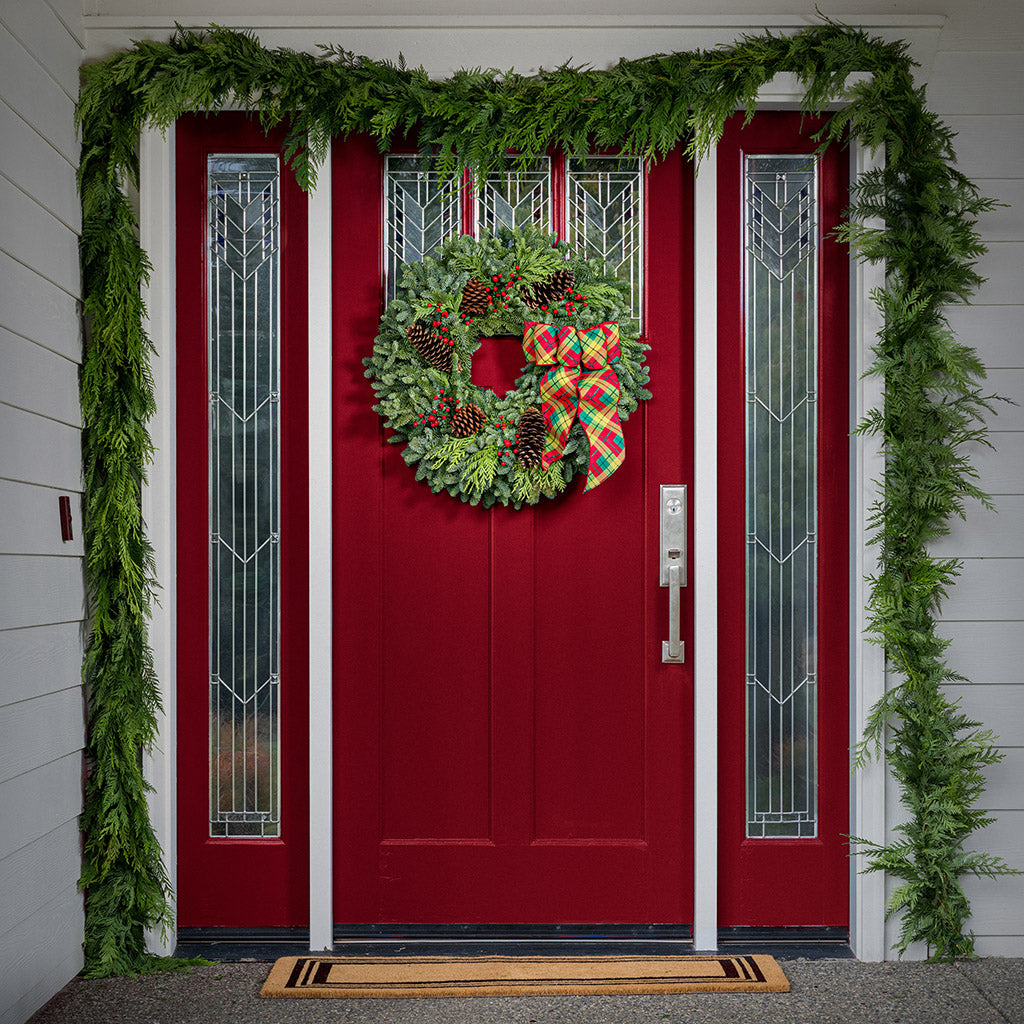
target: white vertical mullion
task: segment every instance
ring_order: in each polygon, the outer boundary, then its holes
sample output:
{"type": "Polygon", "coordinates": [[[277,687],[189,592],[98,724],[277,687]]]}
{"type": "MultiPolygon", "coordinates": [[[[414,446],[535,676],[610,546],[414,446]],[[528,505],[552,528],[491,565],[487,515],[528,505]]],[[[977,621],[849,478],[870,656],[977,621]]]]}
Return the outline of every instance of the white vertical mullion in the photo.
{"type": "MultiPolygon", "coordinates": [[[[157,715],[157,734],[151,751],[143,755],[143,771],[153,789],[147,796],[150,818],[161,849],[170,887],[170,898],[173,912],[177,887],[176,839],[176,588],[175,380],[174,175],[174,130],[165,133],[151,128],[141,132],[139,220],[140,242],[152,262],[152,273],[142,295],[148,315],[144,325],[155,350],[151,360],[157,412],[149,426],[155,449],[142,492],[143,517],[147,524],[155,562],[155,576],[162,588],[151,609],[150,640],[163,709],[157,715]]],[[[146,930],[147,950],[160,955],[172,955],[176,944],[176,927],[172,926],[164,935],[159,927],[146,930]]]]}
{"type": "Polygon", "coordinates": [[[332,642],[332,386],[331,247],[331,155],[329,149],[315,187],[308,194],[308,243],[309,557],[309,721],[310,950],[333,949],[332,642]]]}
{"type": "Polygon", "coordinates": [[[717,154],[713,148],[700,162],[695,184],[694,235],[694,396],[694,626],[694,948],[700,950],[717,949],[718,769],[718,602],[717,449],[717,154]]]}
{"type": "MultiPolygon", "coordinates": [[[[850,607],[851,611],[851,744],[862,739],[870,709],[883,697],[886,685],[884,653],[880,646],[867,641],[869,584],[865,580],[877,572],[877,547],[868,545],[870,508],[876,501],[885,466],[880,442],[876,436],[855,435],[852,440],[851,465],[850,607]]],[[[870,409],[882,406],[883,381],[876,376],[863,376],[872,359],[872,349],[883,325],[881,313],[871,299],[871,291],[884,285],[884,271],[881,265],[866,265],[851,259],[850,368],[852,425],[861,421],[870,409]]],[[[885,960],[885,872],[863,873],[862,857],[850,857],[851,926],[849,943],[859,960],[885,960]]],[[[851,834],[882,844],[885,840],[885,795],[886,767],[884,755],[851,775],[851,834]]],[[[872,154],[857,142],[851,148],[851,178],[884,165],[883,153],[872,154]]],[[[867,221],[867,227],[880,227],[878,219],[867,221]]]]}

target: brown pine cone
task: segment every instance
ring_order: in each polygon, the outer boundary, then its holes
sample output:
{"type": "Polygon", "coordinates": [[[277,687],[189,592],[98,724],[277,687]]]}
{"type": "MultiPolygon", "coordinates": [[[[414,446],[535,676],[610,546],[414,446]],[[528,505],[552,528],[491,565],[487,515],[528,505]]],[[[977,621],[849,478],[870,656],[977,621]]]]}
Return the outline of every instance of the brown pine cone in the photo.
{"type": "Polygon", "coordinates": [[[447,339],[423,324],[414,324],[407,328],[406,334],[409,341],[428,364],[443,372],[450,372],[452,368],[452,348],[447,339]]]}
{"type": "Polygon", "coordinates": [[[472,278],[467,283],[463,290],[459,309],[461,313],[474,318],[486,315],[491,308],[488,301],[491,290],[479,279],[472,278]]]}
{"type": "Polygon", "coordinates": [[[460,407],[451,419],[451,431],[453,436],[461,438],[474,434],[482,428],[486,421],[485,415],[481,408],[472,402],[460,407]]]}
{"type": "Polygon", "coordinates": [[[541,457],[544,450],[547,432],[547,425],[543,415],[536,407],[531,406],[526,409],[521,418],[517,429],[516,446],[518,450],[518,459],[528,468],[534,468],[540,465],[541,457]]]}
{"type": "Polygon", "coordinates": [[[530,308],[538,308],[542,306],[553,306],[566,296],[575,286],[575,275],[569,268],[563,268],[556,271],[547,278],[535,284],[523,294],[524,299],[530,308]]]}

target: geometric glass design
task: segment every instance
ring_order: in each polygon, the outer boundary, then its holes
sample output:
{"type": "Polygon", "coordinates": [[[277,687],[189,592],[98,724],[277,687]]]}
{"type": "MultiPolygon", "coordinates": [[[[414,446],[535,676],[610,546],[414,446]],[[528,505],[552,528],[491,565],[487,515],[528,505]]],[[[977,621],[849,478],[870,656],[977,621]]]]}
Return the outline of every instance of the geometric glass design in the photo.
{"type": "Polygon", "coordinates": [[[477,235],[481,228],[493,233],[501,225],[517,230],[530,225],[551,231],[552,210],[551,205],[550,160],[545,156],[532,161],[523,168],[518,168],[510,161],[507,169],[490,173],[479,189],[476,206],[477,235]]]}
{"type": "Polygon", "coordinates": [[[208,279],[209,495],[210,835],[221,837],[275,837],[281,834],[279,741],[280,737],[280,203],[278,157],[262,155],[215,155],[208,157],[207,254],[208,279]]]}
{"type": "Polygon", "coordinates": [[[385,289],[386,301],[393,299],[400,283],[397,279],[399,268],[405,263],[419,261],[438,250],[442,244],[459,233],[459,189],[449,180],[443,179],[428,159],[418,156],[388,155],[385,159],[385,289]]]}
{"type": "Polygon", "coordinates": [[[568,165],[567,197],[568,241],[573,250],[585,258],[594,258],[604,265],[605,273],[627,283],[629,288],[630,311],[633,318],[640,321],[642,298],[642,188],[643,176],[638,158],[611,156],[590,156],[583,158],[570,158],[568,165]]]}
{"type": "Polygon", "coordinates": [[[817,421],[817,169],[811,157],[801,156],[746,156],[744,219],[745,249],[746,502],[746,648],[747,836],[758,838],[811,838],[817,833],[817,494],[816,467],[817,421]]]}

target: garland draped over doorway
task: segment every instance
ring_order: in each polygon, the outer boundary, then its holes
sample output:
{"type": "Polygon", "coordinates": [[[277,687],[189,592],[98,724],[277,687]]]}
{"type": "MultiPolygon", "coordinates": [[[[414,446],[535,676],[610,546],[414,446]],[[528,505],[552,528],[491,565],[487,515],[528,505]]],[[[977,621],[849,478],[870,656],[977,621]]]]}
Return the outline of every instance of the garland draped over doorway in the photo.
{"type": "Polygon", "coordinates": [[[868,867],[902,878],[886,909],[903,917],[898,950],[924,940],[935,959],[973,955],[973,937],[963,931],[970,909],[960,878],[1011,872],[1000,859],[963,848],[968,836],[994,819],[975,806],[985,784],[983,769],[1001,759],[993,738],[946,697],[941,684],[959,678],[946,663],[936,623],[937,607],[960,571],[958,560],[930,557],[928,548],[972,498],[988,505],[966,452],[985,438],[983,368],[971,348],[956,341],[943,314],[946,304],[966,301],[981,282],[974,265],[984,250],[975,227],[978,215],[994,206],[956,167],[950,129],[928,110],[904,43],[889,43],[830,21],[786,37],[765,33],[713,50],[655,55],[596,71],[565,65],[533,76],[476,70],[433,82],[423,70],[357,56],[334,45],[314,54],[262,47],[254,35],[217,28],[204,33],[179,29],[169,42],[139,41],[130,49],[84,69],[77,118],[82,144],[79,184],[83,208],[81,252],[86,330],[80,384],[83,424],[86,571],[91,615],[83,673],[89,696],[86,793],[83,816],[86,974],[97,976],[151,969],[144,929],[171,923],[168,881],[148,814],[140,754],[156,740],[159,697],[146,624],[158,584],[139,506],[153,446],[146,425],[155,409],[141,290],[151,270],[125,188],[139,185],[138,140],[143,126],[171,127],[179,115],[234,105],[255,113],[264,127],[289,123],[285,155],[304,188],[313,183],[331,137],[363,131],[387,149],[392,136],[414,134],[422,150],[437,152],[443,172],[483,175],[511,149],[528,159],[553,147],[576,153],[607,145],[654,162],[681,142],[695,160],[711,149],[736,109],[752,117],[759,88],[780,72],[795,73],[805,90],[803,109],[814,113],[842,100],[818,138],[823,147],[855,139],[886,161],[853,184],[847,222],[840,232],[859,260],[884,264],[886,285],[872,297],[885,317],[870,372],[883,378],[884,400],[859,427],[883,445],[886,472],[871,515],[880,560],[869,600],[871,637],[885,648],[891,686],[872,712],[854,767],[884,749],[908,815],[889,845],[857,840],[868,867]],[[847,77],[857,71],[867,76],[848,88],[847,77]]]}

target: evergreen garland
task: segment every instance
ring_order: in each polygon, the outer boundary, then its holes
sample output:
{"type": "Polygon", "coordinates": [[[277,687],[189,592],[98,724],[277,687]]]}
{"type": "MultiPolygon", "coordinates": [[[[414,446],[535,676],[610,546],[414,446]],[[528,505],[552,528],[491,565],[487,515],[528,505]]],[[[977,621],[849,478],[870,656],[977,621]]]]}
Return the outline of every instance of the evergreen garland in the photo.
{"type": "Polygon", "coordinates": [[[589,443],[579,421],[572,426],[561,459],[547,470],[525,466],[516,456],[515,441],[518,424],[528,408],[541,405],[539,386],[547,367],[526,363],[514,389],[504,396],[472,384],[472,355],[480,348],[480,337],[523,334],[525,320],[584,327],[615,320],[620,326],[621,358],[613,365],[622,391],[617,410],[622,423],[647,397],[646,345],[636,340],[637,326],[628,313],[624,283],[604,276],[598,262],[575,255],[553,235],[533,227],[514,231],[501,226],[494,235],[456,237],[447,242],[436,255],[403,266],[397,295],[384,312],[371,357],[364,360],[377,400],[374,410],[383,415],[392,443],[406,443],[401,456],[436,493],[444,490],[466,502],[490,507],[495,503],[517,507],[561,494],[575,474],[588,470],[589,443]],[[445,318],[443,346],[454,354],[454,366],[448,373],[430,365],[407,339],[408,328],[418,322],[440,323],[441,309],[445,318]],[[533,309],[528,302],[537,283],[570,270],[581,300],[533,309]],[[510,293],[484,313],[469,317],[462,313],[461,293],[470,280],[490,282],[497,277],[510,293]],[[477,405],[484,418],[484,428],[452,445],[449,419],[457,406],[477,405]]]}
{"type": "MultiPolygon", "coordinates": [[[[964,851],[966,838],[991,819],[974,806],[984,784],[982,769],[1000,759],[989,736],[944,697],[941,686],[952,677],[935,623],[937,607],[958,573],[959,562],[929,557],[928,547],[970,498],[984,500],[965,455],[967,443],[984,440],[982,368],[971,350],[955,341],[944,318],[943,305],[966,299],[981,282],[973,266],[983,250],[975,228],[977,215],[993,206],[954,166],[951,132],[926,109],[924,90],[915,88],[907,49],[832,22],[785,37],[764,33],[715,50],[650,56],[599,71],[563,66],[531,77],[475,70],[432,82],[423,70],[368,59],[331,45],[315,55],[262,47],[254,35],[217,28],[205,33],[179,29],[169,42],[139,41],[130,49],[84,69],[77,115],[82,144],[79,184],[83,207],[82,257],[86,328],[81,384],[86,511],[85,543],[91,619],[84,674],[89,696],[83,885],[86,892],[86,970],[94,976],[145,969],[144,927],[168,921],[167,881],[147,811],[140,755],[154,740],[159,699],[145,630],[156,582],[140,513],[140,494],[152,446],[145,426],[154,408],[139,288],[150,271],[124,189],[138,183],[138,136],[143,125],[169,127],[180,114],[235,105],[254,112],[266,128],[288,120],[286,155],[304,187],[313,182],[331,136],[366,131],[386,150],[393,136],[413,132],[453,176],[464,166],[481,176],[513,149],[528,159],[550,148],[587,153],[591,145],[614,146],[652,162],[682,142],[696,159],[716,143],[726,118],[739,108],[752,117],[759,88],[779,72],[795,72],[805,90],[804,109],[816,113],[838,97],[846,101],[821,134],[822,146],[851,137],[886,156],[886,166],[855,183],[846,235],[860,259],[885,262],[886,285],[874,298],[886,316],[871,372],[885,378],[885,402],[860,428],[883,440],[887,472],[873,517],[881,564],[870,597],[871,628],[898,682],[874,710],[860,759],[884,743],[910,816],[898,841],[887,847],[865,844],[869,867],[904,879],[888,908],[904,917],[899,949],[924,939],[935,957],[971,956],[974,941],[962,929],[970,910],[959,881],[963,875],[1009,872],[998,859],[964,851]],[[847,75],[868,71],[870,79],[846,90],[847,75]],[[862,227],[874,215],[883,221],[878,231],[862,227]]],[[[485,449],[464,462],[464,486],[483,487],[496,471],[485,449]]],[[[533,486],[526,469],[512,484],[526,500],[533,486]]],[[[466,449],[472,438],[454,438],[445,444],[466,449]]]]}

